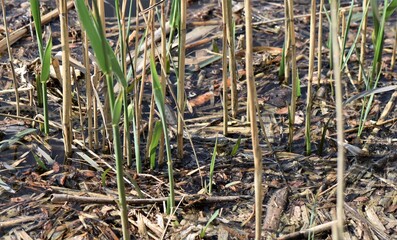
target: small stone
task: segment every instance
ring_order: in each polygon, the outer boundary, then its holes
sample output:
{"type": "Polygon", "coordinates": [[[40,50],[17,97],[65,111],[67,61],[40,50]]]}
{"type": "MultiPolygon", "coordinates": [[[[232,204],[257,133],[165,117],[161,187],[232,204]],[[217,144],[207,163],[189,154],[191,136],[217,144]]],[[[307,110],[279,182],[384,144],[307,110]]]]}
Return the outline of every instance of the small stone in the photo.
{"type": "Polygon", "coordinates": [[[24,2],[20,4],[20,7],[24,9],[26,9],[30,8],[30,2],[26,1],[28,2],[24,2]]]}

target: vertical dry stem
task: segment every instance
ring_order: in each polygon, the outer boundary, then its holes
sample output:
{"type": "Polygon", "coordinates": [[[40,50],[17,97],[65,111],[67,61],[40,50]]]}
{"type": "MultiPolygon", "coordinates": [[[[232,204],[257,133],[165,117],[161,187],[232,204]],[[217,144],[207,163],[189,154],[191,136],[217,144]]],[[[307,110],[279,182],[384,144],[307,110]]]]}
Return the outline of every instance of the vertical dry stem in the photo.
{"type": "Polygon", "coordinates": [[[223,0],[222,3],[222,15],[223,15],[222,19],[223,21],[222,25],[223,30],[222,47],[223,47],[222,52],[222,71],[223,93],[223,132],[224,136],[226,136],[228,132],[228,125],[227,127],[228,119],[228,98],[227,100],[228,92],[227,76],[228,68],[227,51],[228,47],[227,40],[227,29],[226,31],[227,25],[227,6],[226,2],[229,0],[223,0]]]}
{"type": "Polygon", "coordinates": [[[368,11],[365,11],[365,8],[368,7],[368,0],[363,0],[362,6],[363,10],[363,13],[365,13],[363,21],[361,33],[361,38],[360,55],[360,59],[359,64],[360,62],[359,68],[358,79],[358,83],[360,83],[362,82],[363,74],[363,70],[365,58],[366,50],[366,39],[367,21],[367,17],[368,11]]]}
{"type": "Polygon", "coordinates": [[[185,106],[185,96],[184,91],[185,79],[185,68],[186,36],[186,30],[187,8],[187,1],[181,1],[181,17],[179,41],[179,55],[178,60],[179,64],[178,73],[178,88],[177,92],[178,108],[179,109],[178,114],[177,138],[178,157],[181,158],[183,157],[183,127],[184,125],[183,118],[185,106]]]}
{"type": "Polygon", "coordinates": [[[6,37],[7,47],[9,58],[11,71],[13,82],[16,100],[16,113],[18,117],[20,113],[19,104],[19,96],[18,87],[19,85],[17,80],[16,79],[15,72],[13,64],[13,58],[10,43],[8,29],[8,25],[6,19],[6,13],[4,0],[1,0],[2,9],[4,26],[5,28],[5,33],[6,37]]]}
{"type": "Polygon", "coordinates": [[[262,157],[261,150],[259,145],[257,124],[256,119],[255,94],[255,86],[252,61],[253,61],[253,50],[252,21],[251,4],[250,0],[244,0],[246,13],[245,17],[246,31],[246,69],[247,77],[248,93],[249,113],[251,121],[252,144],[254,157],[254,164],[255,170],[254,174],[255,196],[255,239],[261,239],[262,225],[262,157]]]}
{"type": "Polygon", "coordinates": [[[318,30],[318,47],[317,51],[318,51],[317,57],[318,65],[318,85],[322,84],[321,83],[321,79],[322,73],[321,75],[322,69],[322,30],[323,14],[322,9],[323,11],[324,0],[321,0],[320,2],[319,11],[318,30]]]}
{"type": "Polygon", "coordinates": [[[71,80],[69,58],[70,51],[69,47],[68,36],[68,17],[67,10],[66,1],[60,0],[59,3],[59,12],[61,33],[62,53],[62,62],[63,66],[62,71],[62,85],[63,89],[62,122],[63,132],[65,152],[65,157],[71,156],[72,150],[71,146],[72,140],[72,135],[70,118],[71,102],[71,80]]]}
{"type": "Polygon", "coordinates": [[[311,138],[310,134],[311,120],[312,98],[312,85],[314,66],[315,46],[316,14],[316,0],[312,0],[311,3],[311,8],[310,31],[310,36],[309,59],[308,80],[307,93],[306,116],[305,128],[306,134],[306,152],[308,155],[311,154],[311,138]]]}
{"type": "Polygon", "coordinates": [[[337,137],[338,147],[337,170],[337,207],[336,205],[337,214],[336,233],[334,230],[334,239],[343,239],[344,225],[344,170],[345,166],[344,162],[345,160],[343,143],[344,141],[344,122],[342,110],[343,110],[342,99],[343,101],[342,90],[340,56],[340,50],[338,40],[338,30],[339,26],[338,21],[338,5],[337,1],[331,1],[331,17],[332,23],[331,27],[332,33],[332,49],[333,71],[335,84],[336,104],[337,137]]]}

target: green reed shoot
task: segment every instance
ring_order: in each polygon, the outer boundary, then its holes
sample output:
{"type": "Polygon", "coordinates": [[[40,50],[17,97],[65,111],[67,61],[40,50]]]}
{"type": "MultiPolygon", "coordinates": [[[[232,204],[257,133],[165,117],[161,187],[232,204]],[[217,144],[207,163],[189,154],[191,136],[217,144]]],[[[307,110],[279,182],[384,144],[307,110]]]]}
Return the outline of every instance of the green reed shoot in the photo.
{"type": "MultiPolygon", "coordinates": [[[[125,99],[127,87],[125,76],[114,53],[106,39],[104,32],[100,23],[100,19],[95,19],[85,4],[83,0],[75,0],[75,4],[79,18],[84,28],[91,43],[92,48],[94,51],[97,62],[100,68],[105,75],[107,83],[111,114],[112,118],[113,141],[116,161],[116,166],[117,182],[119,198],[119,204],[121,215],[122,231],[124,240],[130,238],[128,223],[125,190],[123,175],[123,158],[122,153],[121,138],[119,130],[119,122],[121,115],[123,103],[125,104],[126,99],[125,99]],[[122,87],[122,91],[116,99],[113,88],[113,76],[114,74],[122,87]]],[[[98,11],[94,2],[94,8],[96,12],[98,11]]]]}
{"type": "MultiPolygon", "coordinates": [[[[376,0],[371,0],[372,14],[373,12],[374,28],[375,30],[373,34],[374,52],[374,57],[372,62],[372,66],[371,73],[369,77],[369,81],[366,82],[366,86],[367,90],[371,90],[377,88],[377,84],[379,80],[381,72],[381,65],[384,40],[384,33],[385,25],[388,20],[397,8],[397,0],[394,0],[390,2],[387,0],[385,0],[382,14],[380,17],[380,12],[376,0]]],[[[364,128],[364,125],[370,110],[372,106],[374,95],[370,95],[369,99],[364,99],[364,105],[363,103],[360,119],[360,123],[358,133],[358,137],[360,137],[364,128]]]]}
{"type": "Polygon", "coordinates": [[[149,150],[150,164],[150,168],[153,169],[154,169],[155,166],[156,150],[159,143],[162,131],[162,128],[160,120],[155,123],[155,125],[152,137],[150,144],[149,150]]]}
{"type": "MultiPolygon", "coordinates": [[[[127,41],[125,25],[125,21],[124,17],[122,18],[120,10],[119,0],[115,0],[115,7],[118,25],[119,33],[119,44],[120,48],[119,55],[119,63],[124,74],[126,77],[126,68],[127,70],[126,61],[127,41]]],[[[131,159],[132,157],[130,145],[130,131],[129,126],[130,122],[128,120],[128,105],[124,103],[124,137],[125,141],[124,145],[126,152],[127,156],[127,164],[131,166],[131,159]]],[[[140,156],[139,153],[137,158],[136,156],[136,164],[137,172],[140,173],[142,169],[140,156]]],[[[123,91],[124,99],[127,99],[127,91],[123,91]]]]}
{"type": "Polygon", "coordinates": [[[39,0],[30,0],[32,14],[34,22],[36,33],[37,40],[38,44],[39,56],[41,63],[41,72],[36,76],[36,80],[38,97],[38,103],[43,106],[44,122],[44,133],[47,134],[49,133],[49,122],[48,111],[47,90],[46,83],[49,78],[50,72],[51,59],[52,41],[51,36],[45,48],[45,50],[42,38],[41,17],[39,2],[39,0]]]}
{"type": "Polygon", "coordinates": [[[211,194],[212,192],[213,179],[213,175],[214,171],[216,158],[218,145],[218,137],[216,137],[215,144],[213,151],[213,152],[210,165],[209,180],[209,184],[208,193],[211,194]]]}
{"type": "Polygon", "coordinates": [[[174,211],[175,205],[174,182],[173,171],[173,165],[171,157],[171,148],[168,133],[167,123],[166,118],[164,98],[162,90],[162,85],[161,85],[159,76],[156,69],[155,61],[155,57],[152,52],[150,59],[150,66],[154,87],[154,96],[156,105],[160,114],[160,118],[162,125],[165,140],[168,170],[169,184],[169,202],[168,200],[169,205],[168,209],[169,209],[171,214],[174,211]]]}
{"type": "Polygon", "coordinates": [[[201,230],[200,234],[200,238],[204,238],[205,237],[206,231],[209,225],[216,219],[219,214],[219,209],[217,209],[212,215],[208,221],[205,227],[201,230]]]}

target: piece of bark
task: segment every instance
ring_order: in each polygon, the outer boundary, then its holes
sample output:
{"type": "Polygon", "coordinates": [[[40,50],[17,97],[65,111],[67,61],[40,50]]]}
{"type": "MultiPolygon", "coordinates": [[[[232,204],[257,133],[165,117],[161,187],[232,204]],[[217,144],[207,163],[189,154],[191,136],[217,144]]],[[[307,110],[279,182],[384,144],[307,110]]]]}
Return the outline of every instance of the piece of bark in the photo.
{"type": "Polygon", "coordinates": [[[284,210],[287,203],[288,192],[288,188],[286,187],[276,191],[271,197],[267,205],[267,209],[265,218],[264,223],[264,229],[266,232],[273,233],[277,231],[280,221],[281,216],[284,210]]]}

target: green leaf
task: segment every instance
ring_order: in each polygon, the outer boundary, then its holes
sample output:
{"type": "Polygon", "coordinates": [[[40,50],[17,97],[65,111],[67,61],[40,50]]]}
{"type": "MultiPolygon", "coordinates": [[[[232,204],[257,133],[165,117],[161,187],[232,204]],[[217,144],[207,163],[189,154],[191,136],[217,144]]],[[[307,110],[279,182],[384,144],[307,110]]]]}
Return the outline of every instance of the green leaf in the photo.
{"type": "Polygon", "coordinates": [[[204,228],[201,230],[200,237],[203,238],[204,238],[206,231],[209,225],[218,217],[219,213],[219,209],[217,209],[211,217],[204,228]]]}
{"type": "Polygon", "coordinates": [[[112,49],[108,43],[107,40],[105,46],[106,50],[106,54],[110,63],[111,67],[111,69],[116,76],[119,81],[123,87],[123,88],[127,89],[128,85],[124,74],[116,57],[112,49]]]}
{"type": "Polygon", "coordinates": [[[32,152],[33,155],[36,162],[39,167],[40,168],[46,171],[48,170],[48,169],[43,160],[34,153],[32,152]]]}
{"type": "Polygon", "coordinates": [[[241,143],[241,135],[240,135],[236,143],[233,147],[232,152],[231,150],[230,156],[232,156],[232,157],[236,155],[241,143]]]}
{"type": "Polygon", "coordinates": [[[215,145],[214,147],[212,156],[210,166],[209,185],[209,189],[208,191],[210,195],[212,191],[212,189],[213,175],[215,166],[215,162],[217,153],[217,149],[218,135],[216,138],[215,145]]]}
{"type": "Polygon", "coordinates": [[[128,106],[128,111],[127,109],[128,116],[128,120],[129,122],[133,121],[134,113],[134,104],[132,103],[131,102],[128,106]]]}
{"type": "Polygon", "coordinates": [[[44,58],[42,64],[42,72],[40,77],[41,77],[40,81],[44,84],[45,84],[49,77],[50,73],[51,60],[52,46],[52,39],[50,36],[50,40],[49,38],[45,51],[44,58]]]}
{"type": "Polygon", "coordinates": [[[392,14],[393,14],[397,7],[397,0],[394,0],[390,2],[386,10],[386,19],[387,21],[392,14]]]}
{"type": "Polygon", "coordinates": [[[152,137],[152,140],[150,144],[149,150],[150,164],[150,168],[154,170],[155,164],[156,150],[161,136],[162,128],[161,121],[156,121],[152,137]]]}
{"type": "Polygon", "coordinates": [[[123,94],[124,93],[120,92],[116,99],[116,100],[114,104],[112,120],[112,124],[114,125],[118,125],[121,117],[122,108],[123,104],[123,94]]]}
{"type": "Polygon", "coordinates": [[[33,128],[28,128],[30,129],[26,129],[20,132],[19,132],[10,138],[11,139],[1,141],[0,144],[0,152],[6,149],[10,146],[11,146],[16,143],[20,141],[23,137],[29,134],[36,132],[37,130],[33,128]]]}
{"type": "Polygon", "coordinates": [[[42,41],[42,37],[41,18],[40,9],[39,0],[30,0],[31,8],[31,12],[33,17],[36,33],[38,44],[39,49],[40,59],[42,59],[43,50],[42,48],[43,46],[42,41]]]}
{"type": "Polygon", "coordinates": [[[108,173],[111,169],[112,168],[107,168],[101,175],[101,179],[102,187],[105,187],[106,185],[106,178],[108,173]]]}
{"type": "Polygon", "coordinates": [[[81,22],[85,30],[90,41],[91,46],[95,54],[96,59],[99,66],[102,71],[106,74],[110,74],[110,66],[107,65],[106,45],[108,45],[107,40],[103,41],[104,39],[103,34],[100,30],[98,25],[99,23],[95,21],[91,13],[84,2],[84,0],[75,0],[75,6],[81,22]]]}

